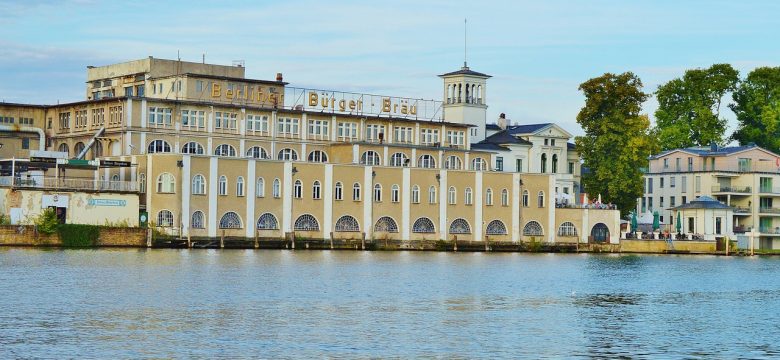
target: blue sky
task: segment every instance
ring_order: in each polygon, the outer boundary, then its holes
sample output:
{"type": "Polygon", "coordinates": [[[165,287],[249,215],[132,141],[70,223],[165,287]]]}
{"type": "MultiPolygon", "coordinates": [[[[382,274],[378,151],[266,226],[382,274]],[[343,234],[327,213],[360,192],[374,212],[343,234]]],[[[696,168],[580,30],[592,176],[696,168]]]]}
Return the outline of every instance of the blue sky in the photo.
{"type": "MultiPolygon", "coordinates": [[[[183,60],[199,61],[205,51],[207,62],[225,64],[244,59],[248,78],[272,79],[278,71],[294,86],[438,99],[443,93],[437,74],[459,69],[463,61],[463,18],[469,18],[468,62],[471,69],[493,75],[487,90],[489,123],[503,111],[515,123],[557,122],[575,134],[582,133],[574,118],[585,101],[577,89],[580,83],[606,72],[634,71],[643,80],[647,93],[689,69],[724,62],[731,63],[744,75],[755,66],[780,66],[780,1],[638,1],[616,0],[568,1],[338,1],[230,1],[225,3],[188,1],[134,1],[46,0],[0,1],[0,102],[51,103],[82,100],[84,96],[85,67],[146,57],[175,58],[178,50],[183,60]]],[[[652,99],[644,107],[651,116],[656,106],[652,99]]]]}

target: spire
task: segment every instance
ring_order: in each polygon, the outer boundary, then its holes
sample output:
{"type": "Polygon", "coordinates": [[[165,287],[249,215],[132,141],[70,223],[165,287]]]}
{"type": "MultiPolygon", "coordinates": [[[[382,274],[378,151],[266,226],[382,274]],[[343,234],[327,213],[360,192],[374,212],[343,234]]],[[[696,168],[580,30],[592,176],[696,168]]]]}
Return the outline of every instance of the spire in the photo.
{"type": "Polygon", "coordinates": [[[464,61],[463,70],[468,70],[467,61],[467,18],[464,18],[464,61]]]}

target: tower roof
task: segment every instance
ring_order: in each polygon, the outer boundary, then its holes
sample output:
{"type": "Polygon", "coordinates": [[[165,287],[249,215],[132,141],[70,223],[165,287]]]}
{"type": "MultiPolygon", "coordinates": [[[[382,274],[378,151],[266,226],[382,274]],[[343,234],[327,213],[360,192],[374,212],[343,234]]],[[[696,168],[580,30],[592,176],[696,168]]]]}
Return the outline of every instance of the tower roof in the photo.
{"type": "Polygon", "coordinates": [[[444,77],[456,75],[465,75],[485,78],[487,79],[493,76],[471,70],[469,67],[464,65],[460,70],[455,71],[439,75],[440,77],[444,77]]]}

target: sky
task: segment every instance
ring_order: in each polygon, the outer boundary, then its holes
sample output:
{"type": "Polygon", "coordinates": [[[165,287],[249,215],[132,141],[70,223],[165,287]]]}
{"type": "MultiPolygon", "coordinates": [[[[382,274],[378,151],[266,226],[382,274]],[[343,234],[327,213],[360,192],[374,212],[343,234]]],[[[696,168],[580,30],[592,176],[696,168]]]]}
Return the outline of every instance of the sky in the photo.
{"type": "MultiPolygon", "coordinates": [[[[743,76],[758,66],[780,66],[780,1],[663,0],[515,1],[244,1],[214,2],[182,1],[0,0],[0,101],[41,104],[84,100],[87,65],[97,66],[153,56],[199,62],[204,54],[208,63],[229,65],[235,60],[244,60],[247,77],[272,80],[279,71],[292,86],[441,100],[444,90],[439,74],[460,69],[464,60],[464,18],[468,18],[467,59],[470,69],[492,75],[487,86],[488,122],[494,122],[502,112],[515,124],[555,122],[576,135],[583,134],[575,118],[585,101],[577,86],[604,73],[632,71],[642,79],[646,92],[653,93],[659,85],[683,75],[686,69],[709,67],[715,63],[731,63],[743,76]]],[[[652,116],[657,106],[653,98],[644,105],[644,112],[652,116]]],[[[730,125],[727,135],[736,128],[732,112],[725,110],[730,125]]]]}

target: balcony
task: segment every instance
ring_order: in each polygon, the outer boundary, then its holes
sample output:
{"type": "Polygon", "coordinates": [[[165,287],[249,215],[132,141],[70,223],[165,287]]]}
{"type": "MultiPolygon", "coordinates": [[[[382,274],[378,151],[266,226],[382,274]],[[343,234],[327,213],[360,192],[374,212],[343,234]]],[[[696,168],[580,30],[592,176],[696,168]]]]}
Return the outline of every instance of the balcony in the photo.
{"type": "Polygon", "coordinates": [[[766,214],[780,215],[780,208],[766,207],[760,207],[759,209],[759,213],[766,214]]]}
{"type": "Polygon", "coordinates": [[[751,194],[751,186],[745,186],[742,187],[738,186],[731,186],[713,185],[712,188],[712,193],[726,193],[747,194],[751,194]]]}
{"type": "Polygon", "coordinates": [[[759,192],[762,194],[780,194],[780,187],[770,187],[762,186],[759,188],[759,192]]]}
{"type": "Polygon", "coordinates": [[[28,179],[23,179],[19,178],[13,179],[9,176],[2,176],[0,179],[0,186],[27,189],[70,191],[99,192],[114,192],[135,193],[139,192],[138,182],[129,181],[119,181],[101,180],[65,178],[39,177],[35,177],[28,179]]]}
{"type": "Polygon", "coordinates": [[[736,206],[738,207],[734,207],[734,215],[750,215],[752,211],[753,210],[749,207],[742,207],[736,206]]]}
{"type": "Polygon", "coordinates": [[[763,227],[759,227],[759,231],[761,234],[765,234],[780,235],[780,227],[762,226],[763,227]]]}

